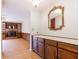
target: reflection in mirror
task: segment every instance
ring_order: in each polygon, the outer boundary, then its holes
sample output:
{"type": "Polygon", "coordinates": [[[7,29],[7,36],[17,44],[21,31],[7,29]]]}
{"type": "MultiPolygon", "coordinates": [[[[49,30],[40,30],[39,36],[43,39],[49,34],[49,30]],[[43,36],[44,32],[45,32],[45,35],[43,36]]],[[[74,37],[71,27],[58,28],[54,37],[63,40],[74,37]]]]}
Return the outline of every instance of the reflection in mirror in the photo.
{"type": "Polygon", "coordinates": [[[51,30],[59,30],[63,28],[64,26],[64,7],[62,6],[56,6],[51,10],[49,11],[48,16],[48,28],[51,30]]]}

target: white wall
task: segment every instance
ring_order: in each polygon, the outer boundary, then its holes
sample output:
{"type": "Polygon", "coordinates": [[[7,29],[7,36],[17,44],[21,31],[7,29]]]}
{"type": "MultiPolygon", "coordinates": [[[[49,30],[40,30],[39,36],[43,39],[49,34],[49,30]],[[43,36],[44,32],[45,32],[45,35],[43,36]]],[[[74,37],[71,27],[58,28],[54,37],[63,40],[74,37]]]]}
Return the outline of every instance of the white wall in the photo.
{"type": "Polygon", "coordinates": [[[33,34],[37,34],[35,33],[39,32],[39,28],[41,27],[39,27],[40,21],[39,23],[40,17],[40,12],[39,12],[36,10],[31,10],[31,33],[33,34]]]}
{"type": "MultiPolygon", "coordinates": [[[[36,33],[39,32],[40,26],[39,28],[40,20],[39,22],[40,18],[40,12],[36,10],[32,9],[30,13],[30,34],[34,34],[38,34],[36,33]]],[[[30,50],[32,50],[32,45],[31,47],[32,43],[31,35],[30,36],[30,50]]]]}
{"type": "Polygon", "coordinates": [[[77,38],[78,32],[78,27],[77,29],[78,25],[78,22],[77,24],[78,20],[78,16],[77,12],[78,14],[77,3],[78,0],[60,0],[56,3],[58,4],[59,3],[64,5],[64,19],[65,25],[63,29],[61,30],[56,30],[58,31],[51,30],[51,32],[48,28],[48,16],[49,8],[50,10],[53,6],[53,5],[48,8],[46,9],[48,10],[46,10],[41,13],[42,17],[41,16],[42,19],[38,21],[41,21],[40,26],[41,26],[40,29],[41,29],[39,34],[42,34],[54,36],[66,37],[73,38],[77,38]]]}
{"type": "Polygon", "coordinates": [[[31,18],[27,18],[23,20],[22,27],[22,32],[26,33],[30,33],[30,28],[31,30],[30,26],[30,22],[31,24],[30,19],[31,18]]]}
{"type": "Polygon", "coordinates": [[[6,18],[1,21],[11,22],[15,22],[22,23],[22,32],[26,33],[30,33],[30,13],[27,13],[29,14],[25,14],[27,15],[23,17],[14,16],[10,16],[6,14],[4,16],[2,13],[3,18],[4,17],[6,18]]]}
{"type": "Polygon", "coordinates": [[[7,17],[6,17],[1,21],[4,22],[13,22],[22,23],[22,19],[13,18],[7,17]]]}

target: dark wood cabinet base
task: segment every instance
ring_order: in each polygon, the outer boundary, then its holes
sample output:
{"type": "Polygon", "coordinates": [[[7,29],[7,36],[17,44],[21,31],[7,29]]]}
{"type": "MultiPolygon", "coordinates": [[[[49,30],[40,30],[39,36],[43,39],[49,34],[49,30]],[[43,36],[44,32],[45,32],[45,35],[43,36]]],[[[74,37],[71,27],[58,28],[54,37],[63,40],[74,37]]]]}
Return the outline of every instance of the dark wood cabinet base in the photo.
{"type": "Polygon", "coordinates": [[[66,43],[55,41],[53,40],[40,38],[32,36],[32,47],[33,51],[39,55],[39,57],[40,55],[42,59],[78,59],[78,46],[76,45],[74,45],[66,43]]]}

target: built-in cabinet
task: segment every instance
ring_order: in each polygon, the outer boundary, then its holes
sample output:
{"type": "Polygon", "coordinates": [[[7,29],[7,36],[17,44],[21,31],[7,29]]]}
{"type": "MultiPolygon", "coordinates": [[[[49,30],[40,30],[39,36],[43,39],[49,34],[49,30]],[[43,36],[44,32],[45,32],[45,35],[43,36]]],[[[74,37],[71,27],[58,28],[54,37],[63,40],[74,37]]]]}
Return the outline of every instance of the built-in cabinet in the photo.
{"type": "Polygon", "coordinates": [[[11,38],[16,38],[14,37],[21,38],[22,37],[21,32],[22,32],[21,27],[22,24],[20,23],[8,22],[2,22],[2,39],[11,38]]]}
{"type": "Polygon", "coordinates": [[[45,59],[57,59],[57,42],[56,41],[46,40],[45,41],[45,59]]]}
{"type": "Polygon", "coordinates": [[[66,43],[60,42],[58,42],[58,58],[61,59],[78,59],[78,46],[76,45],[66,43]]]}
{"type": "Polygon", "coordinates": [[[33,51],[34,51],[40,56],[41,56],[42,59],[78,59],[78,46],[76,45],[71,44],[67,43],[60,42],[48,39],[35,37],[32,36],[32,47],[33,51]]]}
{"type": "Polygon", "coordinates": [[[34,37],[33,36],[32,43],[32,47],[33,51],[37,53],[40,57],[44,58],[44,40],[42,38],[34,37]]]}
{"type": "Polygon", "coordinates": [[[78,59],[77,53],[76,55],[75,53],[62,49],[61,49],[59,47],[58,52],[58,59],[78,59]]]}
{"type": "Polygon", "coordinates": [[[38,38],[38,50],[39,54],[43,59],[44,57],[44,40],[42,38],[38,38]]]}
{"type": "Polygon", "coordinates": [[[37,37],[33,37],[32,43],[33,41],[32,46],[32,48],[34,52],[38,53],[38,42],[37,37]]]}
{"type": "Polygon", "coordinates": [[[53,46],[46,44],[45,47],[45,59],[57,59],[57,48],[53,46]]]}

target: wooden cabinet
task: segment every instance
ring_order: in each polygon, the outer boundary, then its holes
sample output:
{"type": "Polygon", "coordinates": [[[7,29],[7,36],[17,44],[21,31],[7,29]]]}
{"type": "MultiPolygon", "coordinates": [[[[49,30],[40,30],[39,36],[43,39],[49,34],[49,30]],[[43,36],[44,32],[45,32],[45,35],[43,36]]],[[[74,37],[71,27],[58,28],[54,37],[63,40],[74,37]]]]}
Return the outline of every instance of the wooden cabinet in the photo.
{"type": "Polygon", "coordinates": [[[78,59],[78,55],[77,52],[78,54],[78,49],[77,45],[67,44],[69,43],[58,42],[58,58],[61,59],[78,59]]]}
{"type": "Polygon", "coordinates": [[[76,45],[65,43],[51,40],[47,40],[46,38],[45,43],[45,59],[78,59],[78,53],[77,55],[78,51],[78,46],[76,45]]]}
{"type": "Polygon", "coordinates": [[[54,41],[55,40],[46,39],[35,37],[34,36],[32,41],[33,43],[32,42],[33,51],[35,51],[38,55],[42,57],[42,59],[78,59],[78,46],[76,45],[66,43],[62,42],[54,41]]]}
{"type": "Polygon", "coordinates": [[[2,22],[2,39],[9,38],[16,38],[14,37],[18,38],[22,38],[21,31],[22,31],[21,26],[23,24],[19,23],[7,22],[2,22]],[[4,33],[5,33],[5,34],[4,35],[4,33]]]}
{"type": "Polygon", "coordinates": [[[6,39],[6,33],[2,33],[2,39],[6,39]]]}
{"type": "Polygon", "coordinates": [[[44,59],[44,39],[40,38],[38,38],[38,52],[40,56],[44,59]]]}
{"type": "Polygon", "coordinates": [[[33,37],[32,40],[32,47],[33,51],[37,53],[41,58],[42,56],[42,59],[44,58],[44,44],[42,40],[44,40],[36,37],[33,37]]]}
{"type": "Polygon", "coordinates": [[[38,42],[37,37],[34,37],[33,35],[32,40],[32,45],[33,43],[32,47],[33,51],[37,53],[38,51],[38,42]]]}
{"type": "Polygon", "coordinates": [[[45,40],[45,59],[57,59],[57,42],[52,40],[47,40],[49,39],[45,40]]]}
{"type": "Polygon", "coordinates": [[[57,59],[57,48],[53,46],[47,44],[46,46],[45,44],[45,59],[57,59]]]}
{"type": "Polygon", "coordinates": [[[60,49],[58,49],[58,59],[78,59],[77,54],[74,53],[66,50],[60,49]]]}

